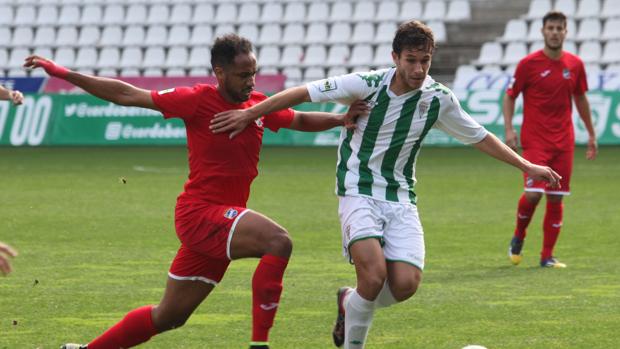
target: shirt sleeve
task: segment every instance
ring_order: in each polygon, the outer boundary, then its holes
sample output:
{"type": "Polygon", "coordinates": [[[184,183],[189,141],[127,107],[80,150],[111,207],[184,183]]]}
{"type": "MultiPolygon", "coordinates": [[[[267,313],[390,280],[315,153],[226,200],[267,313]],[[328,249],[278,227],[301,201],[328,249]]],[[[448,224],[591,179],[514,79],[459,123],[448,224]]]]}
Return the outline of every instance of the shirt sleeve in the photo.
{"type": "Polygon", "coordinates": [[[520,61],[517,66],[513,76],[511,79],[510,83],[506,92],[509,96],[516,99],[526,86],[527,76],[527,70],[524,61],[520,61]]]}
{"type": "Polygon", "coordinates": [[[276,132],[281,128],[289,128],[294,118],[294,110],[289,108],[289,109],[280,110],[269,114],[263,118],[264,126],[275,132],[276,132]]]}
{"type": "Polygon", "coordinates": [[[150,92],[154,103],[163,114],[165,119],[176,117],[186,120],[190,119],[194,114],[197,108],[201,89],[199,85],[192,87],[179,87],[158,91],[154,90],[150,92]]]}
{"type": "Polygon", "coordinates": [[[480,142],[487,136],[488,132],[485,128],[478,123],[466,112],[462,108],[458,100],[454,94],[450,92],[451,93],[442,97],[443,101],[441,101],[439,115],[435,127],[455,138],[465,144],[471,144],[480,142]]]}
{"type": "Polygon", "coordinates": [[[324,79],[311,82],[306,85],[309,94],[312,102],[323,102],[332,101],[347,105],[349,105],[356,100],[365,99],[370,95],[377,90],[381,83],[386,71],[372,71],[367,73],[353,73],[324,79]]]}
{"type": "Polygon", "coordinates": [[[573,94],[579,96],[583,95],[588,89],[587,78],[584,65],[582,61],[579,61],[579,63],[577,69],[577,77],[575,87],[573,94]]]}

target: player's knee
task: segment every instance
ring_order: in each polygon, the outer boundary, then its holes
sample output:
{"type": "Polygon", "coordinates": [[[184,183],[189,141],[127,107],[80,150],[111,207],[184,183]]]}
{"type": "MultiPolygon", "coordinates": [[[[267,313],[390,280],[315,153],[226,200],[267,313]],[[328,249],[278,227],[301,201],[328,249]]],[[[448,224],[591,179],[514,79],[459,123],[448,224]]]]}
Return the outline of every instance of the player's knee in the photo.
{"type": "Polygon", "coordinates": [[[275,227],[269,235],[268,242],[267,253],[279,256],[285,257],[289,257],[291,254],[293,245],[289,235],[287,231],[283,228],[279,227],[275,227]]]}
{"type": "Polygon", "coordinates": [[[183,326],[189,318],[191,314],[181,313],[177,312],[173,313],[164,311],[157,311],[160,310],[156,308],[153,313],[152,318],[153,323],[156,329],[160,332],[162,332],[178,328],[183,326]]]}
{"type": "Polygon", "coordinates": [[[542,197],[542,193],[536,192],[526,192],[525,194],[526,200],[533,204],[538,204],[542,197]]]}
{"type": "Polygon", "coordinates": [[[365,298],[374,300],[381,290],[382,289],[387,277],[387,273],[383,272],[380,270],[375,270],[374,272],[366,273],[365,275],[358,277],[358,292],[365,298]]]}
{"type": "Polygon", "coordinates": [[[415,294],[418,288],[421,278],[419,274],[415,274],[409,277],[398,279],[400,280],[390,282],[390,288],[392,292],[393,297],[399,302],[405,301],[411,297],[415,294]]]}

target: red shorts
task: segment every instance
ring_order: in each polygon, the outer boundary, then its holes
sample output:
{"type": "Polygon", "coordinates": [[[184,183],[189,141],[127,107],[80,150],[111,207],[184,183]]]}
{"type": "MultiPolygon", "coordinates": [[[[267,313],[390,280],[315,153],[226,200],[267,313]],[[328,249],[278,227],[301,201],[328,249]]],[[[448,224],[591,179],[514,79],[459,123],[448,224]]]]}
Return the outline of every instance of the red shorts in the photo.
{"type": "Polygon", "coordinates": [[[539,180],[534,180],[530,178],[524,172],[524,181],[525,191],[538,192],[543,192],[548,194],[561,195],[570,195],[570,179],[572,172],[574,153],[572,149],[568,151],[551,151],[536,149],[524,149],[523,153],[523,157],[533,163],[538,165],[549,166],[563,178],[560,180],[561,188],[558,189],[550,188],[547,182],[539,180]]]}
{"type": "Polygon", "coordinates": [[[243,207],[218,205],[204,202],[192,201],[185,199],[178,199],[175,213],[175,226],[177,235],[181,242],[181,246],[169,270],[169,276],[174,279],[181,280],[198,280],[215,285],[220,282],[230,262],[230,243],[236,224],[243,215],[250,211],[243,207]]]}

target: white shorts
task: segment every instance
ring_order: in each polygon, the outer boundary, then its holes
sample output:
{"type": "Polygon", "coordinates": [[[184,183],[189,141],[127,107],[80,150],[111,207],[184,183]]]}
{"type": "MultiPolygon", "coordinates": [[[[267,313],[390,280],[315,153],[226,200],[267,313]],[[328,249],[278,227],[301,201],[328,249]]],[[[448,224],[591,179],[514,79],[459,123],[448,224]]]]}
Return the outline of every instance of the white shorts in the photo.
{"type": "Polygon", "coordinates": [[[352,244],[357,241],[370,238],[375,238],[380,240],[386,260],[405,262],[423,270],[424,266],[425,251],[423,230],[418,215],[417,207],[413,204],[382,201],[367,197],[359,196],[341,196],[339,200],[339,214],[342,231],[343,254],[349,257],[349,249],[352,244]]]}

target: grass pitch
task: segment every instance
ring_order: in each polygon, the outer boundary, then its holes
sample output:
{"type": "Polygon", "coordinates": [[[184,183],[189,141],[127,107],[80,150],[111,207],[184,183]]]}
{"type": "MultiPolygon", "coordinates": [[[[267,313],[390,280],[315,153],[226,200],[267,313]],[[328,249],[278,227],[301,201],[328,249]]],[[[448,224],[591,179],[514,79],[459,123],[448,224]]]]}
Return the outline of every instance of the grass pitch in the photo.
{"type": "MultiPolygon", "coordinates": [[[[513,267],[506,256],[522,181],[518,171],[468,148],[423,148],[418,165],[418,204],[426,235],[427,257],[423,283],[411,301],[378,311],[369,336],[368,349],[460,348],[468,344],[480,344],[490,348],[614,348],[620,343],[620,273],[619,244],[620,148],[602,148],[597,161],[585,162],[582,148],[577,150],[571,197],[566,197],[564,226],[555,253],[569,267],[563,271],[538,268],[543,210],[541,205],[531,225],[521,266],[513,267]]],[[[0,348],[55,348],[67,341],[88,342],[135,307],[158,302],[162,294],[168,266],[179,245],[173,229],[174,203],[188,172],[184,148],[0,148],[0,240],[10,243],[21,252],[14,262],[15,273],[0,280],[0,348]]],[[[273,349],[332,348],[330,333],[335,316],[335,292],[340,285],[354,285],[354,270],[341,256],[337,201],[333,193],[336,153],[335,148],[265,148],[249,205],[287,227],[294,241],[293,257],[285,277],[285,289],[271,340],[273,349]]],[[[251,276],[257,260],[244,260],[233,262],[225,278],[183,328],[155,337],[143,348],[246,348],[250,331],[251,276]]]]}

